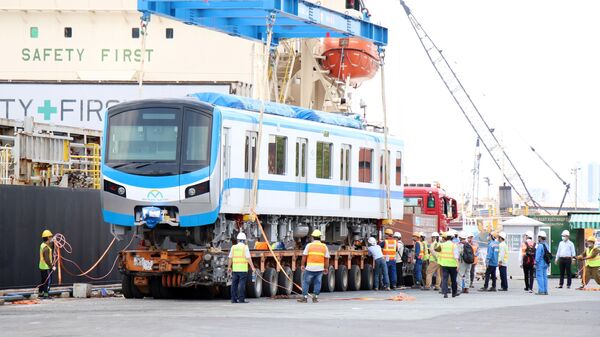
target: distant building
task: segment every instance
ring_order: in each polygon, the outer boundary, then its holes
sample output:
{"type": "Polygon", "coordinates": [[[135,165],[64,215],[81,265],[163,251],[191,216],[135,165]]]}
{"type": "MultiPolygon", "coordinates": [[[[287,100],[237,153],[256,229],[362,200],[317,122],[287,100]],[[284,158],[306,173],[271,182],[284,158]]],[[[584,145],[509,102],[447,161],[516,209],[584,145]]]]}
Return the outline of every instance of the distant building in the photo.
{"type": "Polygon", "coordinates": [[[584,168],[585,180],[582,185],[585,185],[585,191],[586,189],[585,198],[588,203],[597,203],[600,196],[600,164],[596,162],[592,162],[587,164],[584,168]]]}

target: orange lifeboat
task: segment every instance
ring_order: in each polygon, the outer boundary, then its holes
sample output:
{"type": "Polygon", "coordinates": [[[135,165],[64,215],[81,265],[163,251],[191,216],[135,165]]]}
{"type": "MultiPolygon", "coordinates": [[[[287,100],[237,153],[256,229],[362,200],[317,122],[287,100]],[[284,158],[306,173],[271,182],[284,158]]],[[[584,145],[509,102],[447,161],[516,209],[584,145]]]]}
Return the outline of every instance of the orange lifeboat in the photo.
{"type": "Polygon", "coordinates": [[[373,78],[379,69],[380,63],[379,54],[375,44],[356,38],[325,38],[322,45],[322,54],[325,58],[320,62],[323,68],[330,71],[329,77],[345,81],[349,76],[351,84],[355,86],[366,80],[373,78]]]}

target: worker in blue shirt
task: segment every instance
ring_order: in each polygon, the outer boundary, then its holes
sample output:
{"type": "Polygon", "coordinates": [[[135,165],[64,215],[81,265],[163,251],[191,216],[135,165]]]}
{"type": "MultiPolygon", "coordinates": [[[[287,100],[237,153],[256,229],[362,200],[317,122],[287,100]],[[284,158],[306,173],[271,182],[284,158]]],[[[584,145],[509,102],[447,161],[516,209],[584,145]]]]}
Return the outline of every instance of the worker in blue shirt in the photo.
{"type": "Polygon", "coordinates": [[[537,295],[548,295],[548,280],[547,271],[549,264],[544,258],[546,250],[550,251],[548,246],[546,242],[546,234],[543,230],[538,233],[538,240],[539,244],[537,245],[535,259],[536,280],[538,285],[538,291],[537,295]]]}
{"type": "Polygon", "coordinates": [[[484,286],[478,291],[485,291],[496,292],[496,269],[498,265],[499,246],[499,242],[497,240],[497,233],[493,232],[490,233],[488,245],[486,260],[486,268],[484,286]],[[490,278],[492,279],[492,287],[488,289],[488,286],[490,278]]]}
{"type": "Polygon", "coordinates": [[[414,274],[415,280],[415,284],[412,288],[418,288],[423,286],[422,277],[422,269],[424,253],[420,239],[420,233],[415,232],[413,235],[414,246],[415,251],[414,255],[415,259],[414,274]]]}

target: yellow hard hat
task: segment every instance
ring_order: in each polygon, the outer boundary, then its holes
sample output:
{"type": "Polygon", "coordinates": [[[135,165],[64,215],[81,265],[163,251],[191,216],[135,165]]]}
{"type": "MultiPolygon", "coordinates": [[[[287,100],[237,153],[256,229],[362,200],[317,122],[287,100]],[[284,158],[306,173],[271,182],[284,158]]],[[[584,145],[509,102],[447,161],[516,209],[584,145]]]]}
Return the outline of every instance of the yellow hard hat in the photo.
{"type": "Polygon", "coordinates": [[[412,236],[415,237],[420,237],[420,233],[418,232],[414,232],[412,236]]]}
{"type": "Polygon", "coordinates": [[[384,233],[387,235],[393,235],[393,230],[389,228],[387,229],[385,229],[384,233]]]}
{"type": "Polygon", "coordinates": [[[320,230],[317,229],[313,231],[311,235],[314,237],[321,237],[321,235],[322,235],[320,230]]]}
{"type": "Polygon", "coordinates": [[[592,235],[588,237],[586,241],[590,242],[594,242],[595,244],[596,240],[596,237],[592,235]]]}
{"type": "Polygon", "coordinates": [[[42,238],[52,237],[53,236],[52,232],[48,230],[44,230],[42,234],[42,238]]]}

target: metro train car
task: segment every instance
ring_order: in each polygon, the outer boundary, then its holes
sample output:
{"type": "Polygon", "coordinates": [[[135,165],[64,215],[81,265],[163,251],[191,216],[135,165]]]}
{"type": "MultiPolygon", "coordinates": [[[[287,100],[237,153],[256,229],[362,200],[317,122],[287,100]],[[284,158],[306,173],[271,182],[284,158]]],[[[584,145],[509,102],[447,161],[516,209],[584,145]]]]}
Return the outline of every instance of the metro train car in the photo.
{"type": "Polygon", "coordinates": [[[256,224],[243,215],[249,214],[255,160],[259,160],[257,211],[270,243],[277,242],[289,249],[299,248],[313,228],[321,230],[325,242],[349,247],[363,244],[369,236],[377,235],[378,226],[386,216],[386,192],[384,172],[390,172],[391,209],[394,218],[403,218],[402,140],[393,136],[388,136],[389,170],[384,165],[384,133],[367,130],[363,122],[355,117],[265,102],[262,138],[258,143],[260,101],[231,95],[200,93],[177,99],[149,99],[125,102],[111,107],[106,112],[102,159],[102,209],[104,220],[110,224],[114,235],[123,235],[133,230],[158,247],[168,238],[172,242],[185,246],[228,248],[238,232],[244,231],[250,244],[262,240],[256,224]],[[261,147],[259,158],[256,151],[259,143],[261,147]]]}

